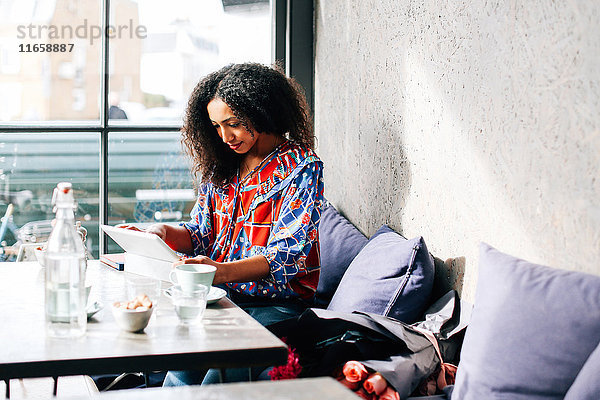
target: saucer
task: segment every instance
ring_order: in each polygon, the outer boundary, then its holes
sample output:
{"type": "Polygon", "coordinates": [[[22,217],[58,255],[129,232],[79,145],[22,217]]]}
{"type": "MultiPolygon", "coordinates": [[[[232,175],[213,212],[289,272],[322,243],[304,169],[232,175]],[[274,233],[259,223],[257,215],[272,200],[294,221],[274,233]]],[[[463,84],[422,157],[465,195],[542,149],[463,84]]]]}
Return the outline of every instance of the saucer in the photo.
{"type": "Polygon", "coordinates": [[[89,305],[88,306],[86,310],[87,316],[88,319],[104,308],[104,304],[98,301],[95,301],[95,302],[89,305]]]}
{"type": "MultiPolygon", "coordinates": [[[[222,289],[217,287],[211,286],[210,290],[207,296],[207,304],[212,304],[216,302],[227,295],[226,291],[222,289]]],[[[164,294],[168,297],[170,298],[172,296],[170,288],[168,288],[163,290],[164,294]]]]}
{"type": "Polygon", "coordinates": [[[226,291],[222,289],[217,287],[211,286],[210,290],[207,296],[207,304],[211,304],[216,302],[227,295],[226,291]]]}

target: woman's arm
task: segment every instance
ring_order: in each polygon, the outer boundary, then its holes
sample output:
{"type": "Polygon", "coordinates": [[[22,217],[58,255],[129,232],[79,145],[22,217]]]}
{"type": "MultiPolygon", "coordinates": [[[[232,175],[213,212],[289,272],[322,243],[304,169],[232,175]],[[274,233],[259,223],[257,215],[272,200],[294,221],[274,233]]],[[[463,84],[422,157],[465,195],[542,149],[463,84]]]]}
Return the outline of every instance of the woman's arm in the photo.
{"type": "Polygon", "coordinates": [[[261,255],[257,255],[244,259],[228,262],[217,262],[205,256],[200,256],[179,261],[174,263],[173,267],[183,264],[206,264],[213,265],[217,268],[213,282],[213,284],[256,281],[265,278],[270,274],[269,265],[265,257],[261,255]]]}
{"type": "Polygon", "coordinates": [[[277,287],[288,286],[291,280],[300,274],[300,276],[308,274],[313,270],[318,269],[318,265],[306,262],[309,253],[318,236],[318,228],[323,200],[322,163],[317,161],[306,164],[302,167],[288,187],[283,197],[279,214],[277,220],[272,223],[271,231],[266,246],[262,249],[257,249],[266,259],[270,266],[270,275],[267,280],[277,287]]]}
{"type": "Polygon", "coordinates": [[[171,248],[176,251],[187,254],[191,252],[192,248],[191,238],[188,230],[183,226],[177,226],[166,224],[153,224],[146,229],[146,232],[153,233],[159,236],[171,248]]]}

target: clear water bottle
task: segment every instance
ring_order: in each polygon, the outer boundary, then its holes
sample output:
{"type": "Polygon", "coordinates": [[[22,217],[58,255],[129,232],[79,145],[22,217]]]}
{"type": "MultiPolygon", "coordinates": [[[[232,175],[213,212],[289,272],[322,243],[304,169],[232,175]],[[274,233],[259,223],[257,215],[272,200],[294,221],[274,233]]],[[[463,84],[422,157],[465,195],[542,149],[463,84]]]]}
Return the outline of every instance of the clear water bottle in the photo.
{"type": "Polygon", "coordinates": [[[75,227],[74,220],[74,211],[75,205],[71,183],[67,182],[60,182],[54,192],[52,200],[56,214],[56,222],[49,238],[46,251],[45,284],[45,309],[47,334],[54,337],[77,337],[85,334],[87,321],[85,283],[86,261],[84,245],[75,227]]]}

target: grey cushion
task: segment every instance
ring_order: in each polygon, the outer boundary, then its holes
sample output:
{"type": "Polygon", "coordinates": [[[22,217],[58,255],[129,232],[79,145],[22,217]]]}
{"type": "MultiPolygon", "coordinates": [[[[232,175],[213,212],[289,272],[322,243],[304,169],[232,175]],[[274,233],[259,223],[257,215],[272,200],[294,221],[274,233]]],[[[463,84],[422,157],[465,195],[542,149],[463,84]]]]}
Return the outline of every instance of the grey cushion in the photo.
{"type": "Polygon", "coordinates": [[[574,382],[568,391],[565,397],[565,400],[595,400],[600,399],[600,345],[598,345],[587,360],[583,367],[579,372],[574,382]]]}
{"type": "Polygon", "coordinates": [[[428,303],[433,284],[434,272],[433,259],[429,253],[422,237],[418,237],[408,240],[395,232],[385,225],[379,229],[354,259],[342,279],[328,307],[331,310],[345,312],[362,311],[391,317],[406,322],[412,322],[421,317],[428,303]]]}
{"type": "Polygon", "coordinates": [[[319,235],[321,268],[319,280],[315,298],[315,305],[322,307],[327,306],[339,284],[342,277],[353,259],[366,244],[369,239],[364,235],[345,218],[330,204],[321,214],[321,220],[319,226],[319,235]]]}
{"type": "Polygon", "coordinates": [[[500,252],[483,242],[480,247],[479,277],[472,317],[463,344],[453,397],[460,399],[562,399],[585,362],[600,340],[600,277],[577,272],[555,269],[531,263],[500,252]]]}

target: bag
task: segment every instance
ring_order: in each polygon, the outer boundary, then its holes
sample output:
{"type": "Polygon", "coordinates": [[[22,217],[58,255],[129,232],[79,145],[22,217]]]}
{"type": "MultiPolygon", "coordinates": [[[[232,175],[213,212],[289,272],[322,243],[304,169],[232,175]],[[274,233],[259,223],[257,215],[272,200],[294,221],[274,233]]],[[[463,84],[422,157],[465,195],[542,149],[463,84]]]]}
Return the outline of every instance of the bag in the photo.
{"type": "Polygon", "coordinates": [[[166,370],[161,372],[141,373],[104,374],[102,375],[93,375],[91,376],[100,392],[115,390],[138,388],[161,387],[166,375],[166,370]]]}
{"type": "MultiPolygon", "coordinates": [[[[420,384],[437,371],[443,370],[446,380],[451,379],[451,367],[439,361],[446,357],[443,350],[437,345],[439,341],[446,341],[465,328],[456,320],[460,318],[460,304],[457,293],[452,290],[430,307],[424,321],[411,325],[380,315],[359,312],[345,313],[319,309],[308,309],[298,317],[276,323],[267,328],[277,336],[284,338],[289,347],[297,354],[302,369],[298,377],[334,376],[338,373],[338,369],[349,360],[361,361],[364,365],[380,373],[403,399],[413,392],[420,384]]],[[[439,384],[444,385],[442,377],[439,384]]]]}

